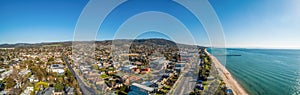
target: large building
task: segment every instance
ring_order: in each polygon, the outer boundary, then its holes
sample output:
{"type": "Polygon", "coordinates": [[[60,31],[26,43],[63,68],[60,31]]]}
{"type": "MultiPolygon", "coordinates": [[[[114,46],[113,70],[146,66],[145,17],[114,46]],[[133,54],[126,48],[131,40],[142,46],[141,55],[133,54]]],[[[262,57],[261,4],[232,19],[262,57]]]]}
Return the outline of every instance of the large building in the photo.
{"type": "Polygon", "coordinates": [[[128,95],[149,95],[154,92],[154,88],[146,86],[141,84],[135,83],[133,83],[130,88],[130,93],[129,91],[128,95]]]}
{"type": "Polygon", "coordinates": [[[64,65],[60,64],[52,64],[50,67],[49,65],[48,72],[55,72],[61,75],[63,75],[65,71],[64,69],[64,65]]]}

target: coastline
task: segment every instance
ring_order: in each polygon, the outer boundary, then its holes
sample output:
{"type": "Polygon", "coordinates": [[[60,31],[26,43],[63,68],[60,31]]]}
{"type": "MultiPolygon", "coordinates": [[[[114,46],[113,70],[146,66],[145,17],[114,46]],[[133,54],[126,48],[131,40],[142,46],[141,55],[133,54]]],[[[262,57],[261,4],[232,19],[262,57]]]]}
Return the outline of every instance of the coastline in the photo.
{"type": "Polygon", "coordinates": [[[216,58],[208,52],[205,49],[205,52],[210,58],[214,64],[214,66],[219,70],[217,70],[222,79],[232,90],[234,94],[235,95],[249,95],[243,87],[235,80],[227,69],[219,62],[217,58],[216,58]]]}

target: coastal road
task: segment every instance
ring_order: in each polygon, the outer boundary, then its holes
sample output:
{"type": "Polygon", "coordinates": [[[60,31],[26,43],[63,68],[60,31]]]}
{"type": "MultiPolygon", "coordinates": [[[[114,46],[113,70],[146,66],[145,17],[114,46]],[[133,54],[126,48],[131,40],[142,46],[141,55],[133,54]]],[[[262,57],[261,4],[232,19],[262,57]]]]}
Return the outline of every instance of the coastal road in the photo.
{"type": "Polygon", "coordinates": [[[177,81],[179,82],[178,85],[174,88],[174,92],[170,94],[177,95],[189,95],[190,92],[192,92],[196,84],[197,79],[197,75],[194,75],[196,69],[197,72],[197,64],[193,62],[190,63],[194,63],[189,65],[188,65],[184,71],[182,73],[182,79],[177,81]]]}
{"type": "Polygon", "coordinates": [[[63,54],[62,53],[62,57],[63,57],[65,62],[66,62],[68,68],[71,72],[73,76],[74,76],[77,81],[81,91],[83,95],[96,95],[95,91],[93,90],[95,89],[90,88],[87,86],[85,84],[78,75],[72,68],[69,62],[68,61],[67,57],[63,54]]]}

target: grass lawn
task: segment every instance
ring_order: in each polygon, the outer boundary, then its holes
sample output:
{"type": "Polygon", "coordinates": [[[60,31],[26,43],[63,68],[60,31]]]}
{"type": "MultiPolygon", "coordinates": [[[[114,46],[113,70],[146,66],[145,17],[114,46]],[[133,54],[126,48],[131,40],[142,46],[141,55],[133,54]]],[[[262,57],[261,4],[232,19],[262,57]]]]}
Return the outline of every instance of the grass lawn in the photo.
{"type": "Polygon", "coordinates": [[[204,90],[208,89],[208,85],[204,85],[204,90]]]}
{"type": "Polygon", "coordinates": [[[206,81],[203,81],[202,84],[204,85],[206,85],[210,82],[206,81]]]}
{"type": "Polygon", "coordinates": [[[101,73],[100,78],[106,79],[104,78],[108,78],[110,77],[106,74],[102,74],[101,73]]]}

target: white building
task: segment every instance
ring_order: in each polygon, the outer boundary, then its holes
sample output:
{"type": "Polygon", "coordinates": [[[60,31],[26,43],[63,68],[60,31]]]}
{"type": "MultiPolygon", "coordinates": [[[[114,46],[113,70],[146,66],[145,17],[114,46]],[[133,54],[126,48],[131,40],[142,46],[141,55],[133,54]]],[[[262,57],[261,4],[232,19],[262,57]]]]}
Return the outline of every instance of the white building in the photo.
{"type": "Polygon", "coordinates": [[[19,75],[23,76],[31,72],[30,70],[24,69],[20,71],[19,74],[19,75]]]}
{"type": "Polygon", "coordinates": [[[3,72],[0,77],[0,80],[2,80],[8,76],[12,73],[12,70],[8,70],[10,71],[3,72]]]}
{"type": "Polygon", "coordinates": [[[29,94],[33,91],[33,87],[27,87],[24,91],[24,92],[19,95],[31,95],[29,94]]]}
{"type": "Polygon", "coordinates": [[[53,65],[49,66],[48,72],[55,72],[61,75],[64,74],[65,70],[64,69],[64,65],[60,64],[51,64],[53,65]]]}
{"type": "Polygon", "coordinates": [[[33,75],[27,79],[31,82],[38,82],[39,80],[37,78],[36,79],[34,75],[33,75]]]}

